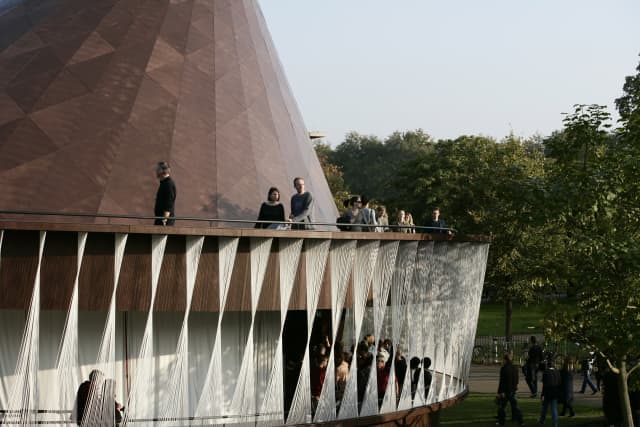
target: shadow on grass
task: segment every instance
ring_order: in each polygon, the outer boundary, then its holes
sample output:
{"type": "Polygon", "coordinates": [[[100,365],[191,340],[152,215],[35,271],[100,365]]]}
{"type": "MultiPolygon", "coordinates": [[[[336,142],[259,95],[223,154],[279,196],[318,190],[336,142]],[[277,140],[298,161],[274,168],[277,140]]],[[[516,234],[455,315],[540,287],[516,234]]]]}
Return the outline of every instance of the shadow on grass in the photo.
{"type": "MultiPolygon", "coordinates": [[[[453,407],[442,410],[440,417],[440,425],[450,427],[461,427],[471,425],[481,427],[496,427],[497,407],[494,402],[495,394],[470,393],[464,401],[453,407]]],[[[567,417],[559,417],[559,425],[573,427],[600,427],[606,424],[601,408],[580,404],[575,404],[576,416],[571,418],[567,417]]],[[[540,415],[541,403],[540,399],[519,399],[519,405],[522,411],[525,425],[530,426],[539,425],[537,421],[540,415]]],[[[509,421],[510,409],[508,405],[506,427],[517,423],[509,421]]],[[[551,426],[550,414],[547,414],[545,425],[551,426]]],[[[559,405],[559,412],[563,405],[559,405]]]]}

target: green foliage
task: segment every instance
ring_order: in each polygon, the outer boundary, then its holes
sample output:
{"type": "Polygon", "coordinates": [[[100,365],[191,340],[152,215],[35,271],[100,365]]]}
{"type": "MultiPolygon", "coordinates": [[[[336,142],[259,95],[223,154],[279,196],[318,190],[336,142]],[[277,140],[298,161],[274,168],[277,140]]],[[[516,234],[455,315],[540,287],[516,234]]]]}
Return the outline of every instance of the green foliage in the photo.
{"type": "Polygon", "coordinates": [[[343,200],[349,197],[349,190],[345,183],[341,169],[335,164],[331,163],[330,158],[332,154],[332,150],[329,145],[321,142],[315,142],[314,147],[328,184],[338,211],[343,211],[343,200]]]}
{"type": "MultiPolygon", "coordinates": [[[[571,315],[565,314],[548,324],[550,333],[559,333],[601,354],[610,362],[615,373],[619,374],[620,390],[624,391],[627,384],[626,369],[634,366],[640,353],[640,215],[638,152],[637,136],[634,130],[624,127],[629,121],[623,121],[623,127],[615,134],[608,133],[609,116],[604,107],[596,105],[575,105],[575,111],[564,119],[565,129],[548,139],[545,144],[552,162],[549,183],[549,208],[553,214],[548,222],[565,231],[565,249],[561,256],[571,267],[567,270],[578,297],[578,311],[571,315]]],[[[628,399],[623,399],[622,405],[626,414],[630,412],[628,399]]]]}
{"type": "Polygon", "coordinates": [[[413,213],[418,223],[423,223],[429,218],[432,207],[439,206],[448,224],[468,234],[488,234],[492,240],[486,282],[492,293],[502,301],[514,299],[524,302],[533,300],[546,283],[551,281],[550,273],[557,270],[547,268],[546,262],[553,263],[550,247],[560,243],[556,233],[547,227],[541,212],[541,202],[545,197],[545,160],[541,145],[535,140],[523,140],[510,136],[500,143],[486,137],[464,136],[454,140],[438,141],[432,150],[422,153],[400,170],[394,182],[396,187],[395,206],[403,206],[413,213]]]}
{"type": "Polygon", "coordinates": [[[374,136],[366,136],[353,132],[348,134],[345,140],[332,151],[328,157],[329,161],[340,169],[351,191],[356,194],[367,195],[371,199],[387,201],[396,193],[391,181],[397,170],[406,162],[423,151],[429,150],[433,143],[430,136],[420,130],[410,132],[400,133],[396,132],[383,141],[374,136]]]}
{"type": "Polygon", "coordinates": [[[620,121],[623,125],[624,132],[628,135],[636,138],[640,137],[640,63],[637,68],[638,74],[631,76],[627,76],[623,87],[624,95],[615,101],[620,117],[620,121]]]}
{"type": "MultiPolygon", "coordinates": [[[[464,136],[451,140],[434,141],[423,131],[396,133],[384,140],[351,132],[337,148],[320,147],[321,158],[332,176],[332,189],[368,195],[386,204],[392,217],[394,208],[410,211],[418,225],[427,221],[433,208],[438,205],[447,224],[464,233],[489,235],[492,240],[485,285],[499,301],[527,303],[558,287],[576,299],[576,310],[568,312],[558,307],[548,317],[546,331],[549,338],[574,340],[604,355],[620,375],[620,387],[640,387],[640,368],[633,371],[640,357],[640,196],[640,64],[637,75],[625,78],[622,97],[615,100],[620,116],[618,129],[612,130],[610,114],[601,105],[576,105],[573,113],[565,115],[563,129],[542,141],[538,138],[524,140],[511,135],[501,141],[479,136],[464,136]]],[[[623,409],[628,413],[628,400],[623,409]]]]}

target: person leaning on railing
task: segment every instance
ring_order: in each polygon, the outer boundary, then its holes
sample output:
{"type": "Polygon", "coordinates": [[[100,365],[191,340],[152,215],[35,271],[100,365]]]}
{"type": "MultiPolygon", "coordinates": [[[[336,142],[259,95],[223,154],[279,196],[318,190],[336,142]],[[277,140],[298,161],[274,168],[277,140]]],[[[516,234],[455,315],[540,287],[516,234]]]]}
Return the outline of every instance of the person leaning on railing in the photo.
{"type": "Polygon", "coordinates": [[[296,177],[293,182],[296,192],[291,198],[291,211],[290,218],[293,223],[291,229],[314,230],[313,226],[309,224],[294,224],[300,222],[313,223],[311,214],[314,206],[314,200],[312,194],[305,190],[305,183],[303,177],[296,177]]]}
{"type": "Polygon", "coordinates": [[[452,233],[447,227],[445,220],[440,217],[440,207],[435,207],[432,212],[432,218],[427,222],[426,226],[433,228],[427,232],[435,234],[438,233],[443,234],[447,234],[451,235],[452,233]]]}
{"type": "Polygon", "coordinates": [[[399,226],[401,226],[396,229],[393,230],[393,231],[405,233],[409,233],[411,228],[407,227],[410,224],[407,222],[406,215],[404,210],[399,210],[397,214],[397,220],[395,224],[395,225],[399,226]]]}
{"type": "MultiPolygon", "coordinates": [[[[260,221],[275,221],[281,223],[285,221],[285,213],[283,205],[280,202],[280,193],[277,187],[271,187],[268,192],[268,197],[267,201],[262,203],[257,220],[260,221]]],[[[281,224],[273,224],[265,222],[255,223],[255,228],[278,228],[281,224]]]]}
{"type": "Polygon", "coordinates": [[[376,208],[377,219],[379,226],[377,231],[379,231],[384,232],[389,231],[389,225],[388,216],[386,211],[386,207],[382,205],[381,205],[376,208]]]}

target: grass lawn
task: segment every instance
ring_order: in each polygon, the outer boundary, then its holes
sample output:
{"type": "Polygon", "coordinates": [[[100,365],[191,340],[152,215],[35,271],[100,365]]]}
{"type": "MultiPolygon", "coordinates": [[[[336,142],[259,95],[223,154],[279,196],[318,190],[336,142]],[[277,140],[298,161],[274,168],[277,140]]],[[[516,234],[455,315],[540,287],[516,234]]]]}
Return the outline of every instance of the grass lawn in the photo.
{"type": "MultiPolygon", "coordinates": [[[[464,401],[453,407],[442,410],[440,420],[442,426],[462,427],[470,425],[481,427],[496,427],[497,408],[494,402],[495,394],[470,393],[464,401]]],[[[575,405],[576,416],[571,418],[565,417],[559,417],[559,426],[592,427],[606,425],[601,408],[580,404],[575,405]]],[[[541,401],[537,399],[521,398],[518,403],[523,413],[525,425],[530,426],[538,425],[537,421],[541,410],[541,401]]],[[[515,422],[510,422],[510,406],[507,406],[507,426],[516,426],[515,422]]],[[[552,421],[548,412],[545,425],[550,426],[552,421]]]]}
{"type": "MultiPolygon", "coordinates": [[[[558,310],[565,311],[571,311],[575,310],[575,302],[571,300],[561,300],[557,301],[550,301],[537,304],[531,304],[527,306],[520,304],[513,304],[512,327],[513,334],[541,334],[543,331],[543,320],[552,307],[557,304],[558,310]]],[[[505,331],[505,305],[496,303],[483,303],[481,305],[476,336],[503,336],[505,331]]]]}

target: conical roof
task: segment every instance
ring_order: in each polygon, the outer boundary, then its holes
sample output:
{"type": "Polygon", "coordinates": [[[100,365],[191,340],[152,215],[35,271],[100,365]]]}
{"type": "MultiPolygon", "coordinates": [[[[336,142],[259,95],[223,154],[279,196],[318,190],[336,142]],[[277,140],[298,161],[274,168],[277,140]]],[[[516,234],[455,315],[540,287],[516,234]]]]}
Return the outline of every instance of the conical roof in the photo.
{"type": "Polygon", "coordinates": [[[178,189],[176,216],[254,219],[269,187],[278,186],[288,213],[293,177],[302,176],[316,200],[315,218],[334,221],[336,208],[257,2],[250,0],[108,0],[94,1],[46,0],[36,3],[16,0],[0,6],[0,187],[0,209],[109,214],[152,215],[157,183],[154,169],[157,161],[169,161],[178,189]]]}

